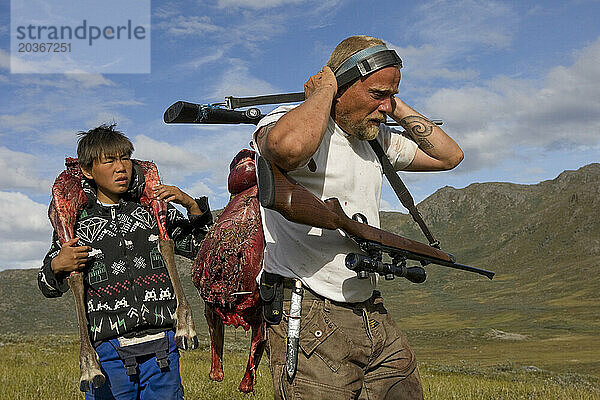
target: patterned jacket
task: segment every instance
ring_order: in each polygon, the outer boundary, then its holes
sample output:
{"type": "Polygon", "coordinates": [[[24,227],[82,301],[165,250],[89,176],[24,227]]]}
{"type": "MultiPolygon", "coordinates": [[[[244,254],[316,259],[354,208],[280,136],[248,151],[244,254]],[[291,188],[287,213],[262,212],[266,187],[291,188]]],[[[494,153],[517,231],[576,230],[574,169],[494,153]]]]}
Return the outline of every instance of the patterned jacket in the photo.
{"type": "MultiPolygon", "coordinates": [[[[76,245],[86,245],[92,248],[89,259],[83,272],[84,276],[86,310],[91,341],[97,342],[117,337],[168,330],[173,328],[176,300],[165,263],[158,249],[159,232],[157,222],[150,212],[137,201],[135,195],[141,193],[138,185],[144,185],[138,174],[128,192],[117,205],[106,206],[97,202],[94,183],[86,180],[83,185],[88,201],[86,206],[78,215],[75,230],[76,237],[80,238],[76,245]]],[[[212,221],[207,198],[195,199],[204,214],[197,216],[189,214],[189,221],[176,208],[169,204],[166,225],[169,236],[175,241],[175,253],[193,259],[212,221]]],[[[38,286],[45,297],[59,297],[68,290],[67,278],[54,276],[50,263],[60,250],[60,244],[55,231],[51,247],[38,274],[38,286]]]]}

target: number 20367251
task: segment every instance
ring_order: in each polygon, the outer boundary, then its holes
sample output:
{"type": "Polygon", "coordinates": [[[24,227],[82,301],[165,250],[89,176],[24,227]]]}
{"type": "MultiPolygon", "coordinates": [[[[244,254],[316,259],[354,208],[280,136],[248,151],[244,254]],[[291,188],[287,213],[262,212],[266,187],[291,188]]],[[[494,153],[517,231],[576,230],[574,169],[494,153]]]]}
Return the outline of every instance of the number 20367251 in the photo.
{"type": "Polygon", "coordinates": [[[36,42],[18,42],[18,52],[37,53],[56,53],[71,52],[71,43],[51,42],[44,42],[40,43],[36,42]]]}

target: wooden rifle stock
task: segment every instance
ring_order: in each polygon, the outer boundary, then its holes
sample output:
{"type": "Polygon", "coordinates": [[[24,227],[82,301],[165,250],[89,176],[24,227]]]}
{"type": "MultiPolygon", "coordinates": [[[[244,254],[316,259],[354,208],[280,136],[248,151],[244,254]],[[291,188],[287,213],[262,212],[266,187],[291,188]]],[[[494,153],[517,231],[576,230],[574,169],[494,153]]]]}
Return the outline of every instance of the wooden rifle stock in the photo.
{"type": "Polygon", "coordinates": [[[311,192],[285,174],[263,157],[259,157],[258,163],[259,193],[259,198],[263,207],[275,210],[290,221],[320,228],[331,229],[340,229],[350,235],[386,246],[393,247],[427,257],[442,261],[453,262],[453,257],[449,254],[425,244],[402,237],[354,220],[348,217],[343,210],[337,198],[331,198],[324,201],[318,198],[311,192]]]}
{"type": "Polygon", "coordinates": [[[393,250],[406,253],[407,258],[433,263],[480,274],[492,279],[494,272],[456,263],[452,255],[423,243],[408,239],[351,219],[344,212],[337,198],[333,198],[323,201],[283,172],[276,166],[261,156],[258,160],[259,199],[263,207],[277,211],[289,221],[325,229],[340,229],[354,237],[369,241],[381,246],[384,250],[393,250]]]}

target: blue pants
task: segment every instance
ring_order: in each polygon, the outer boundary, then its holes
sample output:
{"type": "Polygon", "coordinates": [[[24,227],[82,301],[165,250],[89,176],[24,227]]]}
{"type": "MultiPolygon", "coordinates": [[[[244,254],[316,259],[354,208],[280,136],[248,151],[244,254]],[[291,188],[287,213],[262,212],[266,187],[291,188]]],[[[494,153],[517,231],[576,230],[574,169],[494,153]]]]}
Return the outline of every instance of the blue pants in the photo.
{"type": "Polygon", "coordinates": [[[167,400],[183,400],[183,388],[181,381],[179,366],[179,353],[174,341],[174,331],[168,331],[169,352],[168,357],[170,362],[168,367],[161,370],[156,361],[156,357],[150,355],[137,358],[139,374],[128,376],[123,362],[115,349],[120,344],[116,338],[103,342],[96,348],[100,361],[101,369],[107,379],[104,385],[98,389],[91,388],[85,395],[86,400],[152,400],[156,399],[167,400]]]}

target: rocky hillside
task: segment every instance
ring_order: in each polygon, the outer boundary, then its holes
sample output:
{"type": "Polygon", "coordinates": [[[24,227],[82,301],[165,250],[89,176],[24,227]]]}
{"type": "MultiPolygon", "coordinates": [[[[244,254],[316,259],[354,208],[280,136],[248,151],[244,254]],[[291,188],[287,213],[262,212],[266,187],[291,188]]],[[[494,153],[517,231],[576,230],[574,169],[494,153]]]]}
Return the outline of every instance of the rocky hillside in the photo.
{"type": "MultiPolygon", "coordinates": [[[[435,236],[441,241],[443,249],[454,254],[458,262],[493,270],[498,274],[491,283],[474,274],[447,271],[442,267],[428,266],[429,280],[420,288],[432,300],[423,306],[438,307],[436,299],[447,306],[470,313],[479,304],[478,312],[487,313],[493,311],[511,313],[503,317],[516,321],[521,318],[524,324],[531,321],[531,314],[537,311],[540,323],[550,326],[574,326],[597,320],[600,280],[597,276],[600,262],[600,164],[594,163],[573,171],[564,171],[557,178],[532,185],[522,185],[507,183],[475,183],[462,190],[444,186],[417,206],[435,236]]],[[[399,234],[424,242],[424,238],[410,216],[398,213],[383,213],[382,226],[399,234]]]]}
{"type": "MultiPolygon", "coordinates": [[[[418,205],[421,214],[445,247],[454,251],[468,261],[493,261],[510,258],[512,263],[525,264],[535,263],[535,259],[542,259],[546,262],[553,263],[576,259],[581,260],[600,256],[600,218],[598,214],[600,203],[600,164],[591,164],[576,171],[565,171],[556,178],[533,185],[522,185],[507,183],[474,183],[463,189],[455,189],[448,186],[440,189],[418,205]]],[[[395,231],[422,241],[423,237],[417,230],[416,226],[408,216],[396,213],[385,213],[382,224],[395,231]]]]}

